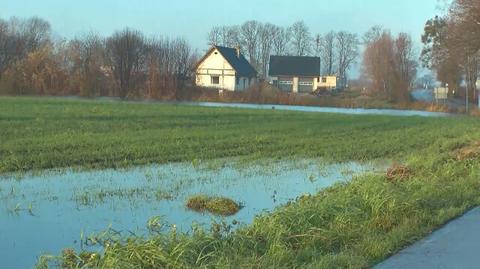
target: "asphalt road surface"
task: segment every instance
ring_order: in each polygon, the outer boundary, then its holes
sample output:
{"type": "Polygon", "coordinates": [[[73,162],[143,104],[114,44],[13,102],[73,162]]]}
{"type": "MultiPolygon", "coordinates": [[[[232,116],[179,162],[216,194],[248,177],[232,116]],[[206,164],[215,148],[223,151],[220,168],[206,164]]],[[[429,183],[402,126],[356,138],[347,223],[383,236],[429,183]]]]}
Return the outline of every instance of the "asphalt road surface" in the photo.
{"type": "Polygon", "coordinates": [[[428,237],[403,250],[375,267],[375,269],[476,269],[480,269],[480,208],[476,208],[465,215],[451,222],[428,237]]]}

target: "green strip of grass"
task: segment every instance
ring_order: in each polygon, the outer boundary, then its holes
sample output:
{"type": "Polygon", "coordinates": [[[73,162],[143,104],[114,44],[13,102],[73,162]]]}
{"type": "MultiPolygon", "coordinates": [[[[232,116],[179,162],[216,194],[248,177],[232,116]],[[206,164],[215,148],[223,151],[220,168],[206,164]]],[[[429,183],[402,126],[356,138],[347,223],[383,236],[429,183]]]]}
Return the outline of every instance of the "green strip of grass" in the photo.
{"type": "Polygon", "coordinates": [[[85,101],[74,99],[0,97],[0,173],[65,167],[106,168],[181,161],[189,161],[242,156],[255,159],[263,158],[320,157],[334,161],[341,161],[383,158],[402,158],[412,151],[422,149],[441,139],[455,139],[459,134],[479,132],[478,120],[466,118],[434,118],[374,116],[362,116],[234,109],[189,107],[183,106],[100,101],[85,101]]]}

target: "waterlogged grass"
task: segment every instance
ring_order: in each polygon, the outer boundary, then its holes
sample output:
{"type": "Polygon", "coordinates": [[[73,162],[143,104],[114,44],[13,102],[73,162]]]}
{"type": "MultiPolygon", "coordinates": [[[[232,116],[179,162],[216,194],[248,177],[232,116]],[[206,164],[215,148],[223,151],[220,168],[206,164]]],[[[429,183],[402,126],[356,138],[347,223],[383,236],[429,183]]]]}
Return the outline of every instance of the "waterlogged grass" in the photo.
{"type": "Polygon", "coordinates": [[[186,203],[186,207],[191,210],[202,213],[207,212],[215,215],[226,216],[231,216],[237,213],[241,209],[241,205],[231,199],[224,197],[211,197],[204,195],[195,195],[188,198],[186,203]]]}
{"type": "Polygon", "coordinates": [[[73,167],[90,168],[114,168],[148,164],[186,161],[195,164],[204,160],[228,157],[242,157],[248,160],[256,160],[264,158],[286,158],[295,157],[314,158],[321,157],[327,160],[342,161],[397,157],[404,157],[413,149],[423,149],[439,139],[454,138],[460,134],[478,132],[478,120],[463,118],[437,118],[343,115],[263,110],[251,110],[228,108],[206,108],[186,106],[132,103],[124,102],[92,101],[71,99],[0,97],[0,173],[41,169],[73,167]]]}
{"type": "MultiPolygon", "coordinates": [[[[116,234],[104,235],[103,251],[96,253],[77,254],[75,259],[56,258],[56,262],[69,268],[291,268],[369,268],[413,242],[421,238],[448,221],[480,203],[480,159],[474,158],[458,161],[453,153],[460,145],[456,142],[437,141],[432,147],[406,157],[405,165],[412,171],[409,179],[392,181],[386,174],[371,174],[359,177],[346,184],[340,184],[312,196],[304,196],[270,213],[257,217],[252,224],[232,231],[226,223],[213,225],[210,232],[195,227],[190,234],[179,234],[173,226],[166,232],[156,233],[147,238],[136,237],[122,238],[116,234]]],[[[38,268],[44,268],[53,262],[44,257],[38,268]]]]}

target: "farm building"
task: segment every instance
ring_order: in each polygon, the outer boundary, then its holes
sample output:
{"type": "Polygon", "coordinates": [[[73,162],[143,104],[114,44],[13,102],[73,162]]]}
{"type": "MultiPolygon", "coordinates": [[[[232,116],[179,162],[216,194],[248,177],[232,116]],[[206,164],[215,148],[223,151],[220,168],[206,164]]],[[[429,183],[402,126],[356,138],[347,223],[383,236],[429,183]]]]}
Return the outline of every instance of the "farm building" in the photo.
{"type": "Polygon", "coordinates": [[[337,76],[320,76],[320,58],[316,57],[294,56],[271,56],[269,66],[269,78],[270,82],[282,90],[290,92],[310,93],[318,89],[324,89],[331,90],[337,88],[337,76]]]}
{"type": "Polygon", "coordinates": [[[195,68],[196,76],[196,86],[207,87],[222,89],[230,91],[241,91],[246,89],[256,83],[257,72],[238,49],[218,46],[213,46],[197,64],[195,68]]]}

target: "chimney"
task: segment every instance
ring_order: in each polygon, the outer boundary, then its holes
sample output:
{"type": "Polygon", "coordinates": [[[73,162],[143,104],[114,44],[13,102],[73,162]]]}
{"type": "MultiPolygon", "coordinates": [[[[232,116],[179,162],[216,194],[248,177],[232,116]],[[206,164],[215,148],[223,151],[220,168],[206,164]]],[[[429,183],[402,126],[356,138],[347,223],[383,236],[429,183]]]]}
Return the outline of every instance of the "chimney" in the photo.
{"type": "Polygon", "coordinates": [[[240,47],[238,46],[237,45],[235,49],[236,49],[237,58],[240,58],[240,47]]]}

